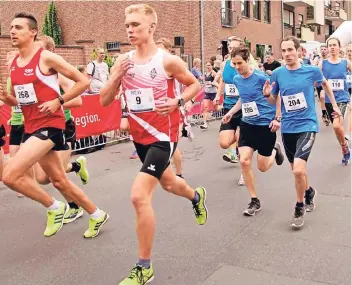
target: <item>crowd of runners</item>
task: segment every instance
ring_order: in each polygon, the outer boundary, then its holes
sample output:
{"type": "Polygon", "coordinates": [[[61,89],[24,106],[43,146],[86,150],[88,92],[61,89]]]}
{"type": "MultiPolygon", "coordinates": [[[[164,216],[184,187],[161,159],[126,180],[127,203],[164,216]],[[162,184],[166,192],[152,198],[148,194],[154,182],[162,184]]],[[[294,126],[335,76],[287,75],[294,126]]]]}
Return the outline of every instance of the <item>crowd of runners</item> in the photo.
{"type": "MultiPolygon", "coordinates": [[[[323,122],[334,131],[337,141],[341,148],[341,157],[332,162],[336,167],[349,165],[350,151],[348,142],[351,132],[351,115],[350,110],[352,45],[346,46],[346,59],[340,56],[341,45],[339,39],[331,37],[321,49],[321,58],[318,65],[307,65],[299,57],[300,41],[292,36],[284,38],[281,43],[283,65],[269,74],[262,72],[242,39],[234,36],[228,39],[229,56],[216,68],[213,61],[207,62],[203,80],[205,85],[204,112],[204,122],[199,128],[207,130],[211,104],[216,111],[222,108],[224,113],[219,132],[219,146],[227,151],[222,158],[229,163],[240,163],[241,169],[239,184],[247,187],[250,198],[249,206],[244,209],[244,215],[253,216],[262,209],[252,168],[253,154],[257,150],[257,167],[262,172],[268,171],[274,163],[282,165],[286,156],[293,173],[297,198],[290,226],[297,229],[303,226],[306,212],[314,211],[317,205],[317,189],[310,185],[307,174],[307,163],[319,129],[319,122],[315,102],[316,89],[319,95],[323,122]],[[348,117],[348,129],[345,133],[343,121],[348,117]],[[277,131],[281,131],[282,143],[277,136],[277,131]],[[221,96],[225,99],[220,107],[221,96]]],[[[3,149],[1,153],[0,173],[3,183],[21,197],[25,196],[43,205],[47,212],[47,224],[43,235],[48,237],[57,233],[65,223],[73,222],[86,211],[90,216],[88,228],[82,235],[86,238],[95,238],[109,218],[109,214],[101,209],[76,185],[69,178],[67,173],[76,172],[84,185],[90,181],[86,158],[82,156],[70,163],[71,147],[75,140],[75,128],[70,109],[81,106],[82,102],[80,95],[89,87],[89,80],[73,66],[55,53],[55,44],[49,36],[38,37],[38,24],[33,15],[24,12],[16,15],[11,24],[11,42],[17,50],[8,54],[7,63],[9,74],[6,86],[0,85],[0,100],[11,107],[10,158],[4,166],[3,149]],[[40,185],[49,183],[60,191],[65,200],[59,202],[46,192],[40,185]]],[[[135,49],[118,57],[110,72],[108,83],[100,91],[100,104],[105,107],[121,97],[124,112],[120,128],[129,131],[142,166],[131,187],[131,200],[135,210],[138,242],[138,261],[120,285],[143,285],[153,280],[154,274],[151,258],[155,228],[155,219],[152,204],[152,196],[158,184],[166,191],[188,199],[197,225],[205,225],[208,218],[208,210],[206,204],[206,189],[201,186],[194,189],[188,185],[182,174],[182,156],[178,148],[178,142],[181,137],[194,138],[184,112],[192,107],[194,97],[199,93],[201,86],[195,75],[190,72],[181,58],[171,53],[171,43],[165,38],[153,41],[158,22],[157,15],[151,6],[144,4],[128,6],[125,11],[125,26],[128,38],[135,49]],[[176,174],[170,164],[172,158],[176,167],[176,174]]]]}

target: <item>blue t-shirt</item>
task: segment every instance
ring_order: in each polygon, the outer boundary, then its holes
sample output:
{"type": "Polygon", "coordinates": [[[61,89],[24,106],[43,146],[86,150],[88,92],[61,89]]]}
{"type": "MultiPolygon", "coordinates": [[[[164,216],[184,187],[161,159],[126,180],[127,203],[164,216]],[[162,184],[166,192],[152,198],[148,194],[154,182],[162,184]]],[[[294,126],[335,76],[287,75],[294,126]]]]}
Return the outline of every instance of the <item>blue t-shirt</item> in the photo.
{"type": "Polygon", "coordinates": [[[231,60],[227,60],[222,75],[223,80],[225,84],[224,97],[224,103],[223,105],[224,109],[230,109],[236,104],[239,99],[239,93],[236,87],[233,82],[234,77],[238,74],[235,68],[231,66],[231,60]]]}
{"type": "MultiPolygon", "coordinates": [[[[347,60],[341,59],[340,63],[330,63],[328,59],[327,60],[323,60],[322,65],[322,71],[325,78],[329,81],[330,85],[333,89],[334,96],[337,103],[346,102],[350,102],[350,97],[348,92],[347,79],[347,73],[348,69],[347,64],[347,60]]],[[[325,103],[331,103],[331,102],[328,96],[325,97],[325,103]]]]}
{"type": "Polygon", "coordinates": [[[272,92],[272,94],[277,96],[280,91],[281,99],[282,120],[281,127],[281,133],[319,132],[319,127],[315,106],[314,83],[322,84],[323,78],[322,71],[316,66],[302,64],[298,70],[288,70],[286,66],[281,67],[273,71],[271,82],[275,82],[272,92]]]}
{"type": "Polygon", "coordinates": [[[193,67],[191,70],[191,72],[196,78],[196,79],[200,80],[199,79],[202,75],[201,71],[193,67]]]}
{"type": "Polygon", "coordinates": [[[239,92],[242,105],[242,121],[249,124],[263,126],[269,126],[270,122],[274,119],[276,111],[276,105],[271,105],[266,99],[263,95],[263,87],[266,81],[270,80],[269,76],[258,70],[254,70],[252,74],[248,78],[244,78],[240,75],[236,75],[233,80],[239,92]]]}

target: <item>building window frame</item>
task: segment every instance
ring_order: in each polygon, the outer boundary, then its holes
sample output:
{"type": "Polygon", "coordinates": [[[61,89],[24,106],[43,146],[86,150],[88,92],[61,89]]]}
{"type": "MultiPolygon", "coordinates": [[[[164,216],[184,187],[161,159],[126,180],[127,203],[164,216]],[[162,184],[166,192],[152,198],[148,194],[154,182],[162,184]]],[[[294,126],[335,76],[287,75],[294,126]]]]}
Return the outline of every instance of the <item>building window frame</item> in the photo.
{"type": "Polygon", "coordinates": [[[294,21],[295,13],[292,11],[285,9],[284,8],[284,26],[287,27],[293,27],[294,25],[294,21]],[[285,17],[285,12],[288,12],[289,13],[288,22],[288,24],[285,20],[286,20],[285,17]]]}
{"type": "Polygon", "coordinates": [[[253,0],[253,17],[255,20],[259,20],[260,22],[261,18],[261,1],[259,0],[253,0]]]}
{"type": "Polygon", "coordinates": [[[241,13],[242,17],[250,18],[250,1],[248,0],[241,0],[241,13]]]}
{"type": "Polygon", "coordinates": [[[269,23],[270,25],[271,21],[271,1],[269,0],[264,0],[264,22],[269,23]]]}

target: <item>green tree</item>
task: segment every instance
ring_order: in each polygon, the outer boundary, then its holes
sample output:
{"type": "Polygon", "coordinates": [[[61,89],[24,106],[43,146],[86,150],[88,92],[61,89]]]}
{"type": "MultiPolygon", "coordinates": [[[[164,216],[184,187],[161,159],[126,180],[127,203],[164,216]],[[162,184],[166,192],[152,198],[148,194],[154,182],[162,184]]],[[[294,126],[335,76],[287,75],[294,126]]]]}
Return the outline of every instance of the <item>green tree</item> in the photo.
{"type": "Polygon", "coordinates": [[[52,1],[49,6],[48,12],[46,13],[42,32],[43,32],[43,34],[47,35],[53,38],[55,44],[62,44],[62,34],[61,29],[58,22],[57,12],[56,7],[54,3],[54,1],[52,1]]]}

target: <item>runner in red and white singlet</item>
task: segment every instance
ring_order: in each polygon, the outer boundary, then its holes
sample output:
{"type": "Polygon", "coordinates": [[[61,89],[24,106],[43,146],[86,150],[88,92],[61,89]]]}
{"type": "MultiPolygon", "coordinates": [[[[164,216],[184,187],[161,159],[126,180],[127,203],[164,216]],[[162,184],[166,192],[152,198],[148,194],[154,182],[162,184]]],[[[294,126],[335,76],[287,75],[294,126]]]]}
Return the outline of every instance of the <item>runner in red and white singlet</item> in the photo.
{"type": "Polygon", "coordinates": [[[77,186],[70,181],[67,177],[58,152],[67,149],[64,132],[65,126],[65,120],[62,108],[62,104],[79,96],[89,85],[89,81],[74,67],[59,56],[41,48],[35,42],[38,30],[36,18],[32,15],[27,13],[18,13],[13,20],[10,33],[12,45],[18,49],[18,54],[11,64],[10,73],[12,87],[9,95],[4,87],[0,85],[0,100],[11,106],[20,105],[23,113],[25,130],[20,149],[9,161],[3,170],[3,182],[10,188],[40,203],[47,208],[48,219],[44,236],[51,236],[58,232],[62,227],[65,215],[69,209],[67,204],[56,200],[40,187],[36,181],[29,174],[32,166],[38,162],[49,177],[52,183],[64,196],[81,206],[91,215],[88,228],[83,237],[90,238],[97,236],[101,227],[109,218],[108,214],[96,207],[77,186]],[[74,86],[61,96],[58,81],[58,73],[74,81],[74,86]]]}
{"type": "Polygon", "coordinates": [[[136,49],[125,56],[117,59],[108,82],[100,93],[102,106],[107,106],[113,102],[121,84],[124,92],[129,113],[130,129],[138,155],[143,164],[133,183],[131,197],[137,216],[137,228],[139,255],[139,259],[136,265],[131,271],[129,276],[120,283],[120,285],[139,284],[145,284],[154,278],[153,270],[150,259],[155,229],[155,219],[151,201],[154,190],[159,182],[164,189],[176,195],[184,197],[192,201],[197,223],[201,225],[205,224],[207,219],[207,210],[205,205],[206,191],[202,186],[194,190],[181,178],[176,176],[169,165],[178,140],[179,116],[179,108],[194,97],[199,92],[200,86],[192,74],[188,71],[180,58],[158,49],[153,39],[157,23],[157,16],[155,11],[151,6],[144,4],[128,6],[125,11],[125,24],[128,37],[131,43],[136,49]],[[176,98],[174,90],[174,78],[187,87],[180,98],[176,98]]]}
{"type": "MultiPolygon", "coordinates": [[[[171,113],[165,116],[161,116],[155,110],[155,106],[165,103],[168,98],[175,99],[176,95],[174,88],[174,79],[167,76],[163,65],[163,61],[165,52],[159,48],[156,53],[147,64],[135,64],[122,79],[122,87],[126,102],[130,112],[128,117],[130,125],[131,132],[134,142],[145,145],[160,141],[166,141],[174,143],[178,141],[178,130],[180,117],[178,109],[174,109],[171,113]]],[[[136,51],[130,51],[128,55],[132,60],[136,51]]]]}

